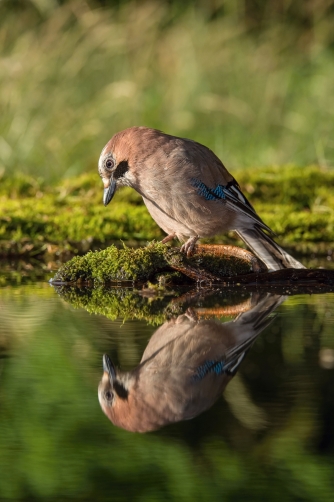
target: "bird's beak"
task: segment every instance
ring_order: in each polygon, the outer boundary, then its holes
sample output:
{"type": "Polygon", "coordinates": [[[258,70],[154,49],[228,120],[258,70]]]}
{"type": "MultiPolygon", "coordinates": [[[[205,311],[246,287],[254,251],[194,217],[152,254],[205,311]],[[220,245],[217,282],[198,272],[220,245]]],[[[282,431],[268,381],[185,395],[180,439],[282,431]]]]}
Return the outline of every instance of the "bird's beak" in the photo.
{"type": "Polygon", "coordinates": [[[104,189],[103,200],[104,205],[106,206],[109,204],[113,197],[115,193],[116,189],[116,182],[112,177],[110,180],[110,183],[108,187],[104,189]]]}
{"type": "Polygon", "coordinates": [[[116,378],[116,371],[114,366],[111,360],[107,354],[104,354],[103,357],[103,371],[108,374],[110,382],[114,382],[116,378]]]}

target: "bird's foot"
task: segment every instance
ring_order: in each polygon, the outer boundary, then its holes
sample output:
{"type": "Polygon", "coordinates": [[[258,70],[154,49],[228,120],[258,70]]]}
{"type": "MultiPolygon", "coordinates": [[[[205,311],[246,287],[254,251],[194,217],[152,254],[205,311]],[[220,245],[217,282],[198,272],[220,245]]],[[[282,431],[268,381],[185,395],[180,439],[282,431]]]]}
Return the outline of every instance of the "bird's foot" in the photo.
{"type": "Polygon", "coordinates": [[[182,245],[180,250],[181,252],[186,254],[188,257],[191,256],[197,241],[199,238],[199,236],[194,236],[192,237],[191,237],[182,245]]]}
{"type": "Polygon", "coordinates": [[[174,234],[170,234],[164,238],[164,239],[160,242],[164,244],[174,239],[177,236],[174,234]]]}
{"type": "Polygon", "coordinates": [[[195,309],[190,307],[189,307],[185,313],[186,317],[190,320],[196,322],[200,321],[199,320],[199,318],[195,309]]]}

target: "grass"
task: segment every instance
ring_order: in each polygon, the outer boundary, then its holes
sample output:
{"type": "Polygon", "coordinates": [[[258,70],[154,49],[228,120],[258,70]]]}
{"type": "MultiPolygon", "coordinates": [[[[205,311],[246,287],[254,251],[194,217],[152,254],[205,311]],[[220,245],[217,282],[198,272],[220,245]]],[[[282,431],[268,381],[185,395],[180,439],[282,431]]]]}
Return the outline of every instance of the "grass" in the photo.
{"type": "MultiPolygon", "coordinates": [[[[170,133],[195,139],[212,148],[230,169],[291,163],[302,166],[316,163],[322,166],[334,165],[334,144],[332,130],[334,115],[334,85],[332,16],[320,7],[315,12],[313,25],[299,30],[283,20],[262,29],[254,34],[240,19],[237,6],[241,7],[241,2],[227,2],[226,14],[209,21],[200,9],[189,7],[175,17],[163,2],[128,2],[116,9],[93,9],[81,0],[73,0],[60,7],[55,2],[50,10],[33,15],[27,8],[12,13],[0,8],[0,169],[10,175],[20,172],[43,178],[50,182],[94,170],[102,147],[116,131],[132,125],[145,125],[159,128],[170,133]]],[[[42,2],[33,2],[35,9],[47,4],[42,2]]]]}

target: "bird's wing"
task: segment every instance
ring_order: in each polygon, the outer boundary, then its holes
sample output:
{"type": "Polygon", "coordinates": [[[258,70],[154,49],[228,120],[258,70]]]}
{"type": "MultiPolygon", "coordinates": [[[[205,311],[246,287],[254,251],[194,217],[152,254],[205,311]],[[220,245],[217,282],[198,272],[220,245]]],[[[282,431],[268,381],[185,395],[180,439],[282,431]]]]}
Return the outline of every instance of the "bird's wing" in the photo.
{"type": "Polygon", "coordinates": [[[167,142],[154,151],[151,155],[146,156],[145,160],[137,171],[138,185],[134,188],[152,205],[158,208],[161,214],[154,217],[160,226],[164,227],[158,220],[164,214],[182,223],[188,224],[190,210],[192,223],[196,223],[196,217],[199,221],[203,214],[214,215],[221,220],[221,212],[230,212],[238,215],[238,222],[242,221],[243,214],[245,221],[253,220],[257,225],[271,233],[270,228],[266,226],[242,192],[237,182],[230,174],[219,159],[210,149],[194,141],[180,138],[170,138],[167,142]],[[201,209],[198,214],[192,210],[201,209]]]}
{"type": "Polygon", "coordinates": [[[194,176],[191,176],[189,181],[201,198],[206,201],[220,201],[224,203],[226,207],[233,211],[241,212],[247,217],[253,219],[260,227],[265,229],[272,234],[273,233],[270,228],[266,226],[253,207],[242,192],[239,185],[232,175],[227,170],[220,160],[211,150],[204,146],[192,141],[193,147],[189,159],[194,167],[194,176]]]}

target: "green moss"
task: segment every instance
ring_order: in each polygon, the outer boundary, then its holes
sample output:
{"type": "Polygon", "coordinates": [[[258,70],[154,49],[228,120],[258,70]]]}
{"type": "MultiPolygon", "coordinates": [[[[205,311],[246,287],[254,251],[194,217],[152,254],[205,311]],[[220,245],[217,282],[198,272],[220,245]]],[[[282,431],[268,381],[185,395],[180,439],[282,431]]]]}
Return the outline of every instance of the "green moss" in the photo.
{"type": "Polygon", "coordinates": [[[267,201],[271,204],[288,205],[293,207],[294,211],[315,210],[322,207],[332,211],[334,206],[334,171],[316,166],[310,166],[304,167],[289,165],[250,169],[239,172],[237,178],[244,191],[254,204],[267,201]]]}
{"type": "Polygon", "coordinates": [[[170,296],[162,294],[154,297],[147,298],[134,289],[118,288],[106,288],[102,286],[97,286],[93,288],[84,288],[59,286],[55,286],[56,291],[65,301],[69,303],[75,308],[82,308],[93,314],[100,314],[112,320],[119,318],[124,320],[133,319],[145,320],[152,324],[162,324],[172,313],[177,314],[181,313],[180,307],[172,304],[170,306],[170,296]]]}
{"type": "MultiPolygon", "coordinates": [[[[102,205],[102,186],[95,169],[92,173],[64,180],[56,186],[46,186],[42,179],[35,179],[19,174],[13,178],[2,177],[0,187],[0,255],[5,256],[36,256],[49,259],[55,256],[66,258],[101,248],[120,241],[133,245],[143,244],[154,239],[159,240],[165,235],[150,216],[140,197],[134,190],[127,188],[118,191],[112,203],[106,208],[102,205]]],[[[293,252],[326,254],[332,247],[334,240],[334,171],[313,166],[302,168],[294,166],[249,169],[236,174],[243,190],[262,218],[277,234],[276,241],[293,252]]],[[[216,237],[207,242],[233,243],[230,234],[216,237]]]]}
{"type": "Polygon", "coordinates": [[[75,257],[60,268],[54,277],[54,281],[71,283],[90,282],[97,284],[101,284],[119,281],[145,281],[168,266],[165,256],[168,249],[162,244],[152,244],[144,248],[133,249],[125,246],[121,249],[111,246],[102,251],[90,252],[81,257],[75,257]]]}
{"type": "Polygon", "coordinates": [[[6,189],[0,191],[0,254],[7,256],[27,255],[47,257],[68,252],[72,254],[79,254],[119,240],[140,243],[162,237],[162,232],[155,224],[142,203],[137,193],[132,190],[124,189],[117,194],[111,207],[105,208],[102,203],[102,186],[96,173],[93,175],[84,175],[74,179],[64,180],[59,186],[49,187],[42,192],[42,183],[30,184],[30,178],[19,177],[13,179],[5,178],[3,182],[6,189]]]}
{"type": "MultiPolygon", "coordinates": [[[[85,256],[75,257],[60,268],[53,279],[53,283],[90,284],[107,284],[126,281],[143,282],[153,279],[161,283],[161,278],[166,272],[165,282],[171,281],[176,278],[171,276],[171,271],[176,270],[184,274],[184,283],[189,276],[194,280],[208,280],[219,277],[250,273],[253,269],[247,260],[228,255],[210,255],[198,249],[191,257],[187,257],[176,248],[170,248],[160,243],[152,243],[144,248],[130,248],[124,245],[122,250],[113,245],[102,251],[88,252],[85,256]]],[[[177,281],[182,282],[178,275],[177,281]]]]}

